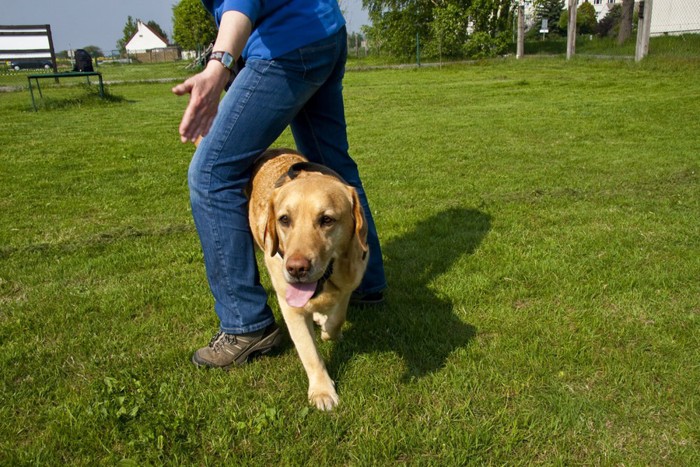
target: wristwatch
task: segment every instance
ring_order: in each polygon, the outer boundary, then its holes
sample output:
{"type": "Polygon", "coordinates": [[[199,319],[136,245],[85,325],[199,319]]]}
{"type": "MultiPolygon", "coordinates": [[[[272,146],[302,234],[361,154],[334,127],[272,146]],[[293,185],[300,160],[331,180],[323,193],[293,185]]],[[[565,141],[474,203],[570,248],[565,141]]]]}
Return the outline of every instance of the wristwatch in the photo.
{"type": "Polygon", "coordinates": [[[231,72],[234,73],[234,68],[236,64],[236,61],[233,55],[232,55],[226,51],[213,51],[210,56],[209,61],[213,60],[218,61],[226,68],[231,72]]]}

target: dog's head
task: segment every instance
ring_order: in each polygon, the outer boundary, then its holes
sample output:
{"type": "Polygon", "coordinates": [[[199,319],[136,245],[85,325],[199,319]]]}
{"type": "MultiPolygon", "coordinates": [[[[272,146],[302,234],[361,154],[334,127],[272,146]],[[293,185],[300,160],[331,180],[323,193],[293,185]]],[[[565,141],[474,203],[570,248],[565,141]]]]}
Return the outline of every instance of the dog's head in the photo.
{"type": "Polygon", "coordinates": [[[283,259],[285,280],[290,284],[304,285],[310,289],[327,273],[333,260],[354,255],[361,261],[367,255],[367,227],[362,206],[356,191],[334,174],[324,171],[300,170],[295,173],[291,171],[280,180],[269,203],[265,240],[265,253],[274,256],[280,254],[283,259]]]}

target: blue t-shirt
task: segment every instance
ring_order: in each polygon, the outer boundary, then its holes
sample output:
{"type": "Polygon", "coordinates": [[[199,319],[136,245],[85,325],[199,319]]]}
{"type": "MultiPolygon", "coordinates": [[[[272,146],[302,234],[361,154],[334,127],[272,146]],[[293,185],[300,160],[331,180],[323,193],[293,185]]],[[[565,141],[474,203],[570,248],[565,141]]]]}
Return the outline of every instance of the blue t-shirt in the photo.
{"type": "Polygon", "coordinates": [[[206,9],[213,14],[218,26],[224,12],[233,10],[245,14],[253,25],[253,30],[242,54],[245,59],[274,59],[294,50],[335,34],[346,24],[336,0],[201,0],[206,9]]]}

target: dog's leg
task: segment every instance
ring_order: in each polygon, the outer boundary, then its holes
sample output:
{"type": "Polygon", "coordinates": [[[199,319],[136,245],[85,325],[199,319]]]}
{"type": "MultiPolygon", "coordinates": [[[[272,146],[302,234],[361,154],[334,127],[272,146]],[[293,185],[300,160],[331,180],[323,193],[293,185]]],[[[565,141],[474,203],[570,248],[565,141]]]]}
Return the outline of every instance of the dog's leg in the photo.
{"type": "Polygon", "coordinates": [[[327,315],[321,326],[321,338],[325,341],[332,340],[336,341],[342,339],[342,327],[346,319],[346,315],[349,299],[349,295],[345,300],[341,299],[327,315]]]}
{"type": "Polygon", "coordinates": [[[321,327],[323,327],[328,317],[324,314],[316,312],[314,312],[313,315],[313,320],[315,324],[321,327]]]}
{"type": "Polygon", "coordinates": [[[331,410],[340,402],[332,380],[328,374],[323,361],[317,349],[314,339],[312,315],[304,314],[283,305],[285,297],[280,297],[281,308],[291,337],[294,343],[301,361],[306,371],[309,382],[308,397],[310,402],[321,410],[331,410]]]}

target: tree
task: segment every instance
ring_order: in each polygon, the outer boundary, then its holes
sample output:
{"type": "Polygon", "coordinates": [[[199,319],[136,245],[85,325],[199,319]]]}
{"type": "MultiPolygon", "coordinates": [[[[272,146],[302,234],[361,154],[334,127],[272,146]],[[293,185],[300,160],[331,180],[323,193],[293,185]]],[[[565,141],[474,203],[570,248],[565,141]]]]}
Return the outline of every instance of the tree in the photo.
{"type": "Polygon", "coordinates": [[[597,24],[596,14],[594,6],[590,3],[586,1],[578,7],[577,14],[577,30],[582,34],[592,34],[596,32],[597,24]]]}
{"type": "Polygon", "coordinates": [[[620,4],[614,4],[607,13],[598,23],[597,34],[601,37],[607,37],[618,36],[619,32],[622,8],[620,4]]]}
{"type": "Polygon", "coordinates": [[[512,32],[514,13],[517,5],[510,0],[472,0],[469,9],[469,15],[473,23],[474,32],[482,32],[487,33],[490,37],[495,38],[500,34],[512,32]]]}
{"type": "Polygon", "coordinates": [[[468,39],[468,29],[469,21],[468,10],[461,10],[456,4],[447,4],[433,9],[433,21],[430,23],[431,33],[434,39],[431,44],[433,49],[437,47],[437,53],[442,56],[453,57],[458,57],[464,54],[464,46],[468,39]]]}
{"type": "Polygon", "coordinates": [[[565,0],[535,0],[534,4],[535,10],[535,21],[533,27],[534,30],[538,32],[543,19],[548,19],[548,27],[550,34],[554,33],[555,34],[561,32],[559,25],[560,18],[565,12],[565,0]]]}
{"type": "Polygon", "coordinates": [[[364,38],[362,34],[353,32],[348,35],[348,46],[351,48],[357,48],[361,47],[362,43],[364,40],[364,38]]]}
{"type": "MultiPolygon", "coordinates": [[[[592,34],[596,32],[597,26],[597,22],[595,9],[592,4],[585,2],[577,8],[576,27],[577,33],[582,34],[592,34]]],[[[568,26],[568,14],[561,14],[558,25],[562,31],[567,30],[568,26]]]]}
{"type": "Polygon", "coordinates": [[[132,17],[133,16],[128,16],[126,24],[123,29],[123,37],[117,41],[117,48],[122,54],[126,54],[126,45],[128,42],[137,31],[138,28],[137,23],[132,17]]]}
{"type": "Polygon", "coordinates": [[[158,23],[152,20],[151,20],[146,23],[146,24],[150,29],[158,34],[164,39],[165,39],[166,43],[168,42],[168,37],[167,35],[158,23]]]}
{"type": "Polygon", "coordinates": [[[404,1],[400,0],[363,0],[363,5],[368,11],[368,15],[372,25],[364,30],[374,47],[378,46],[393,55],[403,58],[411,57],[415,51],[417,35],[425,40],[429,34],[429,23],[432,18],[432,11],[434,4],[429,0],[404,1]]]}
{"type": "Polygon", "coordinates": [[[90,45],[88,46],[83,47],[84,50],[89,53],[91,57],[95,58],[104,56],[103,51],[98,46],[90,45]]]}
{"type": "Polygon", "coordinates": [[[621,15],[619,26],[619,30],[617,39],[617,43],[620,45],[627,41],[631,36],[633,26],[634,4],[634,0],[622,0],[621,15]]]}
{"type": "Polygon", "coordinates": [[[181,0],[178,4],[173,7],[173,37],[176,43],[182,48],[188,50],[197,50],[202,49],[215,40],[217,33],[217,29],[213,18],[206,10],[203,6],[200,0],[181,0]]]}
{"type": "Polygon", "coordinates": [[[371,26],[365,29],[368,39],[373,47],[378,47],[404,59],[413,56],[416,50],[416,40],[418,36],[422,48],[434,56],[439,52],[454,56],[463,55],[470,50],[479,50],[479,54],[493,55],[503,52],[512,33],[514,11],[515,6],[511,0],[363,0],[363,6],[368,12],[371,26]],[[473,39],[477,41],[478,47],[468,43],[473,39]]]}

